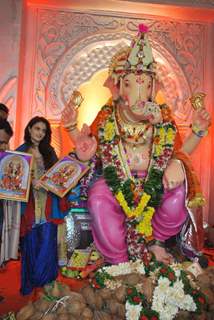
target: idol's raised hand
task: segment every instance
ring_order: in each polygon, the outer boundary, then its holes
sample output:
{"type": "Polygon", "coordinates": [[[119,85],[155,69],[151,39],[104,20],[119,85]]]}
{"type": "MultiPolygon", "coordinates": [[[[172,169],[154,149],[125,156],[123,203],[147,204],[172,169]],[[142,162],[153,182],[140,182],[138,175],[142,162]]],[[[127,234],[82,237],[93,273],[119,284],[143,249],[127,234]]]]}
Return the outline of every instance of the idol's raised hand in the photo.
{"type": "Polygon", "coordinates": [[[62,113],[61,120],[62,124],[64,128],[68,129],[76,125],[77,123],[78,111],[75,105],[70,101],[66,107],[64,109],[62,113]]]}
{"type": "Polygon", "coordinates": [[[80,160],[85,161],[90,160],[94,155],[96,151],[97,147],[97,142],[95,137],[91,136],[90,127],[89,127],[85,124],[84,124],[79,135],[78,136],[75,141],[76,153],[77,156],[80,160]]]}

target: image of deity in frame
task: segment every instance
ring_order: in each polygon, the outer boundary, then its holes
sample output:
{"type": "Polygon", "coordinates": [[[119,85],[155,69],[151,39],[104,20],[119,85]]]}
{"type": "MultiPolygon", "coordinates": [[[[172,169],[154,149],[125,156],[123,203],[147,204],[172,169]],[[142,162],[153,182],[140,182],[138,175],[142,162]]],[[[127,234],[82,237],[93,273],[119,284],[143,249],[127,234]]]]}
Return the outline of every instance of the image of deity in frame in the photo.
{"type": "Polygon", "coordinates": [[[89,169],[89,167],[83,163],[69,156],[66,156],[61,159],[53,166],[40,178],[40,182],[43,188],[47,190],[52,192],[62,198],[69,190],[75,187],[78,182],[81,178],[89,169]]]}
{"type": "Polygon", "coordinates": [[[32,155],[26,153],[13,151],[6,151],[4,152],[0,152],[0,199],[12,200],[17,201],[27,202],[28,200],[30,187],[32,163],[33,159],[32,155]]]}

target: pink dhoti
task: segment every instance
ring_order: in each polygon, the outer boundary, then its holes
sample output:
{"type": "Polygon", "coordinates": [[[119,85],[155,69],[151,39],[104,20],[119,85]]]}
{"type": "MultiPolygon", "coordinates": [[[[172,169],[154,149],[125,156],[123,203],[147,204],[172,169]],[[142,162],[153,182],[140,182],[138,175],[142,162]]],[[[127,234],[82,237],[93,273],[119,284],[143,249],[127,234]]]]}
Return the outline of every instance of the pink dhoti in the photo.
{"type": "MultiPolygon", "coordinates": [[[[92,232],[95,244],[97,248],[109,263],[115,264],[128,261],[128,254],[126,238],[126,224],[125,222],[126,218],[120,206],[107,185],[104,179],[102,178],[96,181],[89,191],[88,202],[88,208],[92,218],[92,232]]],[[[164,193],[162,204],[156,211],[153,217],[152,223],[153,229],[153,235],[155,239],[164,241],[174,235],[178,234],[188,214],[185,205],[185,187],[183,185],[171,191],[164,193]]]]}
{"type": "Polygon", "coordinates": [[[164,241],[177,234],[180,232],[182,226],[186,219],[188,214],[187,210],[185,206],[185,188],[184,184],[170,191],[165,192],[162,199],[162,203],[160,207],[156,209],[155,213],[152,220],[153,233],[154,239],[164,241]]]}

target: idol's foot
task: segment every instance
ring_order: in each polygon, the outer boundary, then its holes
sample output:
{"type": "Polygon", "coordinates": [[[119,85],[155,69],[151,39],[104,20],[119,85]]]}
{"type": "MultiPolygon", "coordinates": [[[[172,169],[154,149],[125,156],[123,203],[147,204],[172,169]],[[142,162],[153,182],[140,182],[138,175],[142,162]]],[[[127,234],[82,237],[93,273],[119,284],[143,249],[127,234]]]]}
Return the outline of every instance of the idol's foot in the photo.
{"type": "Polygon", "coordinates": [[[174,262],[174,259],[172,255],[168,253],[163,245],[158,244],[154,243],[155,244],[150,245],[148,249],[150,249],[148,250],[154,254],[157,261],[162,262],[166,264],[170,264],[174,262]]]}

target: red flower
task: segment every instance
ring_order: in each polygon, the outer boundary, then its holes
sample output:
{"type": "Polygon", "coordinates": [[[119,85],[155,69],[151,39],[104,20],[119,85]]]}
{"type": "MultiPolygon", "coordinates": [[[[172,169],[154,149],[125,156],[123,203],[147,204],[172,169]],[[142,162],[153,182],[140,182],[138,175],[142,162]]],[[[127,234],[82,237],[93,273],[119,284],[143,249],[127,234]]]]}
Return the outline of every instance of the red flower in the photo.
{"type": "Polygon", "coordinates": [[[127,289],[127,294],[129,295],[133,293],[133,290],[130,288],[127,289]]]}
{"type": "Polygon", "coordinates": [[[148,320],[148,317],[144,315],[143,314],[140,318],[140,320],[148,320]]]}
{"type": "Polygon", "coordinates": [[[198,300],[200,303],[204,304],[205,303],[205,299],[203,297],[199,297],[198,300]]]}
{"type": "Polygon", "coordinates": [[[165,268],[161,268],[160,271],[162,273],[166,273],[167,271],[167,269],[165,268]]]}
{"type": "Polygon", "coordinates": [[[155,316],[153,316],[152,315],[151,320],[157,320],[159,319],[155,316]]]}
{"type": "Polygon", "coordinates": [[[133,301],[137,303],[141,302],[141,298],[139,296],[135,296],[134,298],[133,296],[133,301]]]}
{"type": "Polygon", "coordinates": [[[169,280],[171,280],[171,281],[175,279],[175,274],[174,276],[173,272],[170,272],[168,275],[169,280]]]}

